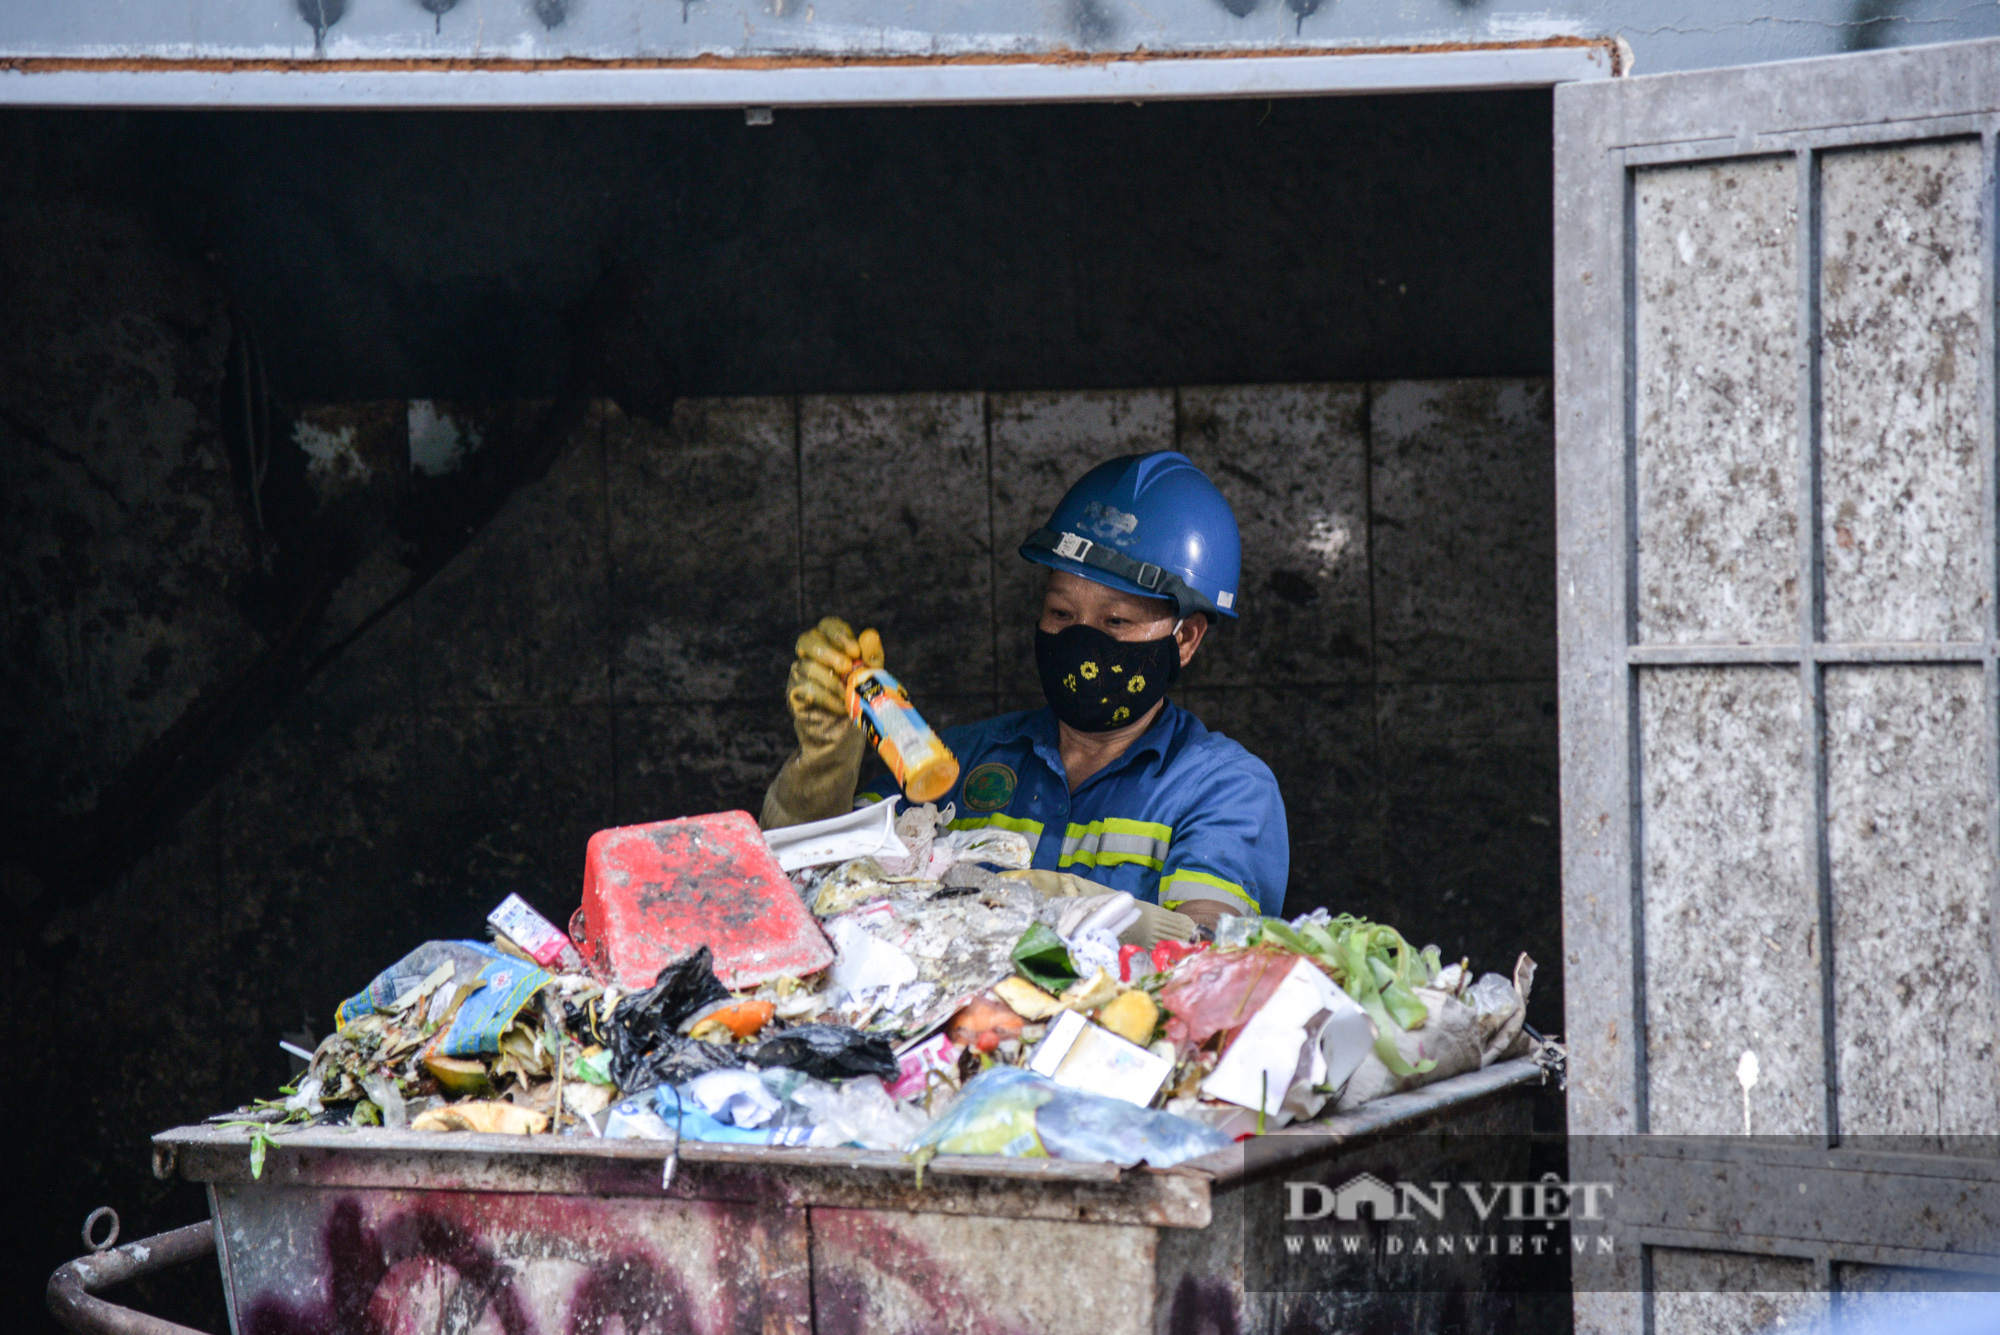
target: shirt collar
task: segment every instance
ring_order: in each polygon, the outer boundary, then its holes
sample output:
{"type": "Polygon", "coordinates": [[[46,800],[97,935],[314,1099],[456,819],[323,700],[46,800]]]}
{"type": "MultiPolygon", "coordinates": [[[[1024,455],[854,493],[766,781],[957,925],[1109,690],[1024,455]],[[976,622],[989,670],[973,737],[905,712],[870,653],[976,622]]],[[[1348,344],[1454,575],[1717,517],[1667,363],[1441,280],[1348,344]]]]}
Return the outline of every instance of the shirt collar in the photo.
{"type": "MultiPolygon", "coordinates": [[[[1147,752],[1163,758],[1184,713],[1169,697],[1152,724],[1124,753],[1089,781],[1123,769],[1147,752]]],[[[1036,752],[1056,774],[1065,774],[1061,759],[1058,723],[1052,709],[1046,706],[1022,715],[1014,734],[1029,741],[1036,752]]]]}

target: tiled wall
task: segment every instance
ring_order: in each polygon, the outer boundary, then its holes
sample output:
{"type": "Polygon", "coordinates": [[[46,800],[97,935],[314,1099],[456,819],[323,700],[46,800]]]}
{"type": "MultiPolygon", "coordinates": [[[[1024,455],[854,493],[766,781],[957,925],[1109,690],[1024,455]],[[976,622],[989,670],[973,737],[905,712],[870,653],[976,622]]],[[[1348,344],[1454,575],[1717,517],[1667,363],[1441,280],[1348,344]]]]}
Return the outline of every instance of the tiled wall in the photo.
{"type": "Polygon", "coordinates": [[[1209,640],[1180,694],[1184,704],[1270,762],[1287,798],[1294,858],[1288,908],[1361,912],[1501,970],[1525,947],[1545,965],[1535,1019],[1559,1028],[1551,421],[1545,381],[1464,381],[996,395],[969,394],[683,402],[669,430],[600,406],[544,480],[518,494],[463,555],[324,674],[184,831],[215,844],[217,939],[274,955],[262,984],[255,962],[231,964],[246,992],[296,992],[264,1022],[309,1020],[423,936],[476,932],[486,907],[513,889],[560,917],[576,903],[584,842],[595,828],[756,803],[792,742],[780,690],[801,625],[829,611],[882,629],[890,662],[934,720],[950,723],[1039,702],[1030,643],[1040,577],[1013,549],[1085,467],[1115,453],[1178,446],[1196,458],[1232,501],[1246,539],[1241,619],[1209,640]]]}

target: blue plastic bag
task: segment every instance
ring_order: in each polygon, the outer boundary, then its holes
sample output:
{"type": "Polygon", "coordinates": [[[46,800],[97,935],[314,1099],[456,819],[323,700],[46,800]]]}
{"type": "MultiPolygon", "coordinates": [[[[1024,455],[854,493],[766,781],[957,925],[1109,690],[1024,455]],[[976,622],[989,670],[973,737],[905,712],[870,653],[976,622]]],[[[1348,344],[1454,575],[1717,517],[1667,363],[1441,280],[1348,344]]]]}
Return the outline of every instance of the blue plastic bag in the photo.
{"type": "Polygon", "coordinates": [[[1161,1168],[1227,1147],[1232,1141],[1220,1132],[1189,1119],[1102,1096],[1069,1089],[1019,1068],[998,1065],[969,1081],[951,1107],[919,1136],[912,1156],[921,1164],[940,1153],[993,1153],[1013,1157],[1044,1157],[1130,1166],[1142,1161],[1161,1168]]]}
{"type": "Polygon", "coordinates": [[[397,1000],[421,984],[445,962],[455,969],[447,984],[469,989],[436,1051],[445,1056],[459,1057],[499,1052],[501,1036],[525,1004],[553,977],[539,968],[482,943],[467,941],[432,941],[417,948],[375,978],[364,991],[340,1004],[335,1021],[341,1030],[366,1015],[392,1012],[397,1000]]]}

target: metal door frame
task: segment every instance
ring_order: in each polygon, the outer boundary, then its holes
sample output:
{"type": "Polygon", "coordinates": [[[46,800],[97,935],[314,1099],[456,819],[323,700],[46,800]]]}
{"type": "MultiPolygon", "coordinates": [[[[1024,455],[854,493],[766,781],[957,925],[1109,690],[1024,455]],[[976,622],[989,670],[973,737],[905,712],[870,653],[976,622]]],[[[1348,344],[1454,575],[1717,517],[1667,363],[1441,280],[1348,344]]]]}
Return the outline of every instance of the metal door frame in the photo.
{"type": "Polygon", "coordinates": [[[0,50],[0,107],[167,109],[653,109],[744,109],[1198,100],[1543,88],[1570,81],[1614,78],[1629,64],[1629,53],[1616,39],[1571,39],[1465,48],[1233,50],[1109,54],[843,59],[810,54],[762,59],[573,61],[477,60],[306,60],[10,57],[0,50]]]}
{"type": "MultiPolygon", "coordinates": [[[[1615,1170],[1636,1190],[1671,1194],[1688,1179],[1668,1162],[1692,1152],[1714,1162],[1717,1181],[1702,1208],[1727,1207],[1708,1231],[1665,1226],[1696,1215],[1662,1205],[1636,1242],[1810,1259],[1824,1290],[1838,1262],[1991,1269],[1962,1254],[1868,1243],[1909,1234],[1907,1217],[1828,1220],[1828,1202],[1855,1204],[1863,1170],[1910,1202],[1937,1201],[1945,1175],[1977,1195],[1994,1191],[2000,1174],[1983,1161],[1841,1149],[1835,1053],[1831,874],[1828,851],[1823,675],[1826,664],[1961,664],[1983,669],[1988,717],[1985,770],[1989,841],[2000,836],[2000,628],[1995,609],[1995,230],[1996,132],[2000,130],[2000,41],[1980,41],[1559,88],[1555,98],[1557,564],[1564,919],[1571,1136],[1619,1136],[1648,1133],[1643,848],[1638,679],[1643,667],[1767,665],[1796,669],[1802,701],[1812,829],[1804,832],[1818,900],[1828,1134],[1815,1146],[1698,1151],[1665,1137],[1615,1170]],[[1982,639],[1956,643],[1824,643],[1824,566],[1820,527],[1820,161],[1827,152],[1863,145],[1973,137],[1981,142],[1983,278],[1980,297],[1979,452],[1985,468],[1980,559],[1986,604],[1982,639]],[[1774,155],[1793,158],[1798,220],[1798,565],[1801,615],[1797,638],[1774,644],[1640,646],[1638,642],[1637,325],[1636,179],[1641,167],[1774,155]],[[1778,1173],[1801,1194],[1753,1199],[1752,1179],[1778,1173]]],[[[1650,1302],[1621,1293],[1578,1293],[1578,1330],[1650,1329],[1650,1302]]]]}

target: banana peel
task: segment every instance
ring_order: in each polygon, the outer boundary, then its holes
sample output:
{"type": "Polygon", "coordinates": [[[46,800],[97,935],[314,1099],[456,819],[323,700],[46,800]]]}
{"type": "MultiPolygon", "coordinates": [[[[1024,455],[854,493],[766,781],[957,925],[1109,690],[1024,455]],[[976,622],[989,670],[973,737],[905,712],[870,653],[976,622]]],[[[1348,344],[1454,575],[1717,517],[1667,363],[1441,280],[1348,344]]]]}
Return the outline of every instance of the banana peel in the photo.
{"type": "Polygon", "coordinates": [[[546,1132],[551,1124],[548,1114],[500,1101],[469,1100],[424,1112],[410,1123],[410,1129],[420,1131],[469,1131],[486,1133],[534,1135],[546,1132]]]}
{"type": "Polygon", "coordinates": [[[1024,1020],[1038,1022],[1053,1017],[1064,1009],[1062,1002],[1053,995],[1016,974],[996,984],[991,990],[1024,1020]]]}
{"type": "Polygon", "coordinates": [[[424,1066],[437,1082],[441,1090],[450,1097],[457,1098],[490,1092],[491,1086],[485,1065],[476,1060],[432,1054],[424,1059],[424,1066]]]}

